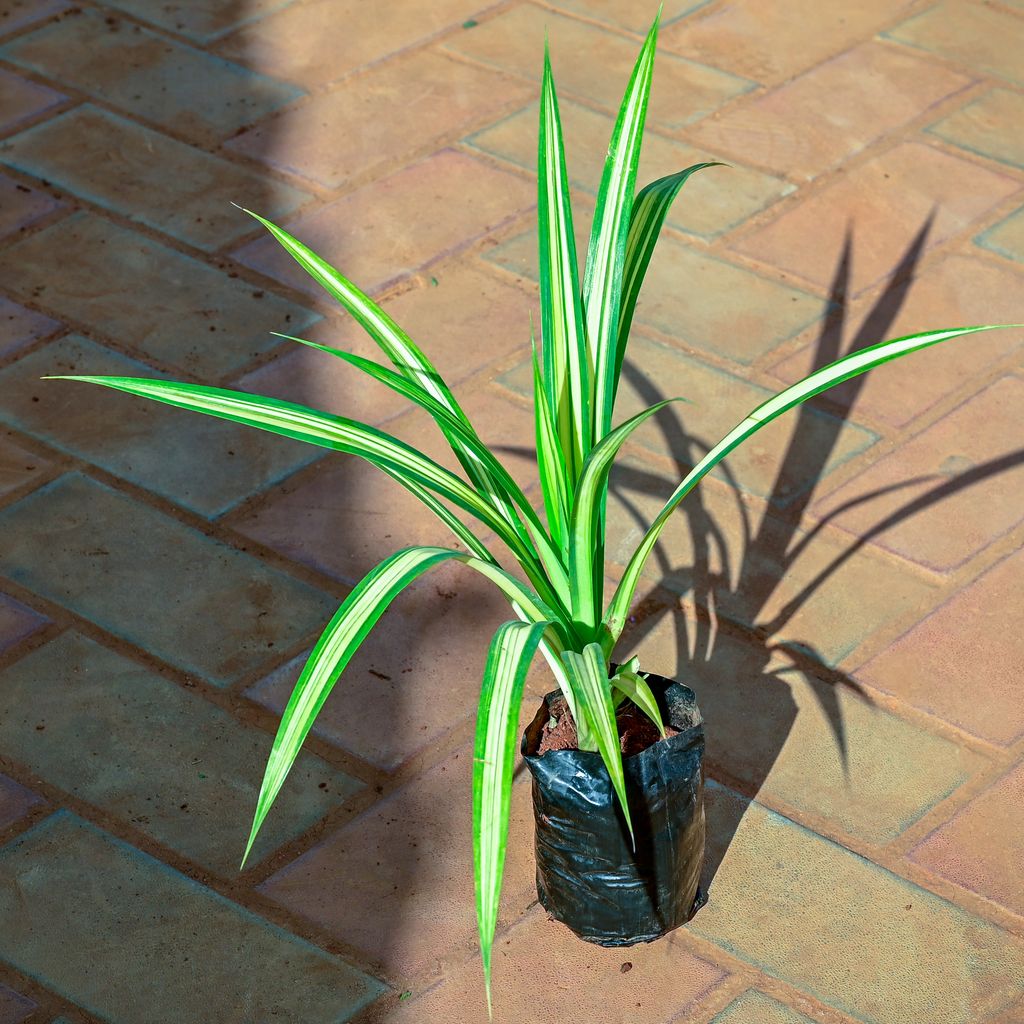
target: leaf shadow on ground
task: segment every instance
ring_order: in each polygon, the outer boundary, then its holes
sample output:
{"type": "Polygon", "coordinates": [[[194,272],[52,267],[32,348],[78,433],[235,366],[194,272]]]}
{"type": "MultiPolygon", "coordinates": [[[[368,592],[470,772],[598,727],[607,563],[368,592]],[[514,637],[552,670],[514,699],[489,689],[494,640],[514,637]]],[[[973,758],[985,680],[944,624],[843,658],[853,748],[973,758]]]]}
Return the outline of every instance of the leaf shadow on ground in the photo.
{"type": "MultiPolygon", "coordinates": [[[[1024,449],[976,466],[952,478],[922,476],[854,498],[808,530],[799,525],[869,374],[848,381],[844,407],[829,404],[826,418],[811,402],[799,406],[796,425],[770,492],[766,514],[755,528],[741,499],[739,485],[723,463],[722,472],[736,500],[742,525],[740,550],[735,552],[696,488],[680,506],[693,553],[688,565],[676,565],[661,545],[654,552],[660,579],[640,598],[619,649],[642,650],[643,642],[667,616],[674,623],[677,678],[695,687],[710,739],[706,766],[709,777],[735,791],[741,799],[710,801],[704,889],[708,893],[748,805],[759,793],[786,745],[799,711],[787,674],[802,673],[829,729],[844,778],[850,787],[850,750],[840,691],[867,697],[855,679],[833,668],[813,638],[777,639],[823,584],[874,537],[959,491],[1024,462],[1024,449]],[[790,568],[827,523],[849,508],[933,479],[936,484],[883,518],[849,544],[779,608],[774,600],[790,568]],[[701,678],[715,678],[711,686],[686,678],[695,658],[704,658],[701,678]],[[715,610],[741,608],[742,626],[715,610]],[[680,596],[686,599],[694,613],[686,616],[678,612],[680,596]],[[818,417],[818,431],[806,430],[810,417],[818,417]],[[802,489],[793,487],[796,480],[808,482],[802,489]]],[[[886,338],[908,294],[933,221],[930,216],[909,245],[896,271],[844,352],[842,340],[847,320],[853,244],[849,230],[830,290],[831,305],[816,342],[813,370],[886,338]]],[[[654,418],[679,472],[671,481],[627,465],[613,473],[611,492],[642,532],[648,525],[640,507],[642,499],[667,499],[678,480],[708,449],[687,430],[677,406],[668,406],[654,418]]],[[[657,385],[627,362],[622,373],[647,405],[665,399],[657,385]]],[[[672,666],[644,666],[669,675],[672,666]]]]}

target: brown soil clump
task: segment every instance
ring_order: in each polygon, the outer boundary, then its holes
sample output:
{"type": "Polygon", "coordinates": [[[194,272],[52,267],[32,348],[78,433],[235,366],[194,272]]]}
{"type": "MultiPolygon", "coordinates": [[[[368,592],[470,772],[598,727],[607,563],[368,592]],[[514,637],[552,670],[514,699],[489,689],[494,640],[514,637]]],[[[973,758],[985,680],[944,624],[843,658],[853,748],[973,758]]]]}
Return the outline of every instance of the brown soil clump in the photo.
{"type": "MultiPolygon", "coordinates": [[[[660,733],[654,723],[630,701],[624,701],[617,711],[616,718],[619,730],[620,746],[623,756],[630,756],[640,752],[661,739],[660,733]]],[[[550,751],[578,749],[577,732],[564,698],[558,697],[553,702],[550,709],[552,717],[543,730],[536,756],[540,756],[550,751]]],[[[678,730],[666,724],[666,737],[678,735],[678,730]]]]}

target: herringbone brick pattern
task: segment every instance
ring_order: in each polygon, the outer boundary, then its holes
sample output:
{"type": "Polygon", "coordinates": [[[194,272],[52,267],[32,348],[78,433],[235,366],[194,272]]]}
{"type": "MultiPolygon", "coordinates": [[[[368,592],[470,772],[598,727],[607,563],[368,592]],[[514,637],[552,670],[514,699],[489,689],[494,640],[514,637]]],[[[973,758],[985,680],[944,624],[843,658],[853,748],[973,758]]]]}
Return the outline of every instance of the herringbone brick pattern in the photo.
{"type": "MultiPolygon", "coordinates": [[[[0,1024],[317,1024],[486,1020],[472,906],[468,783],[478,680],[490,631],[509,614],[493,593],[453,569],[424,579],[399,600],[332,695],[244,873],[236,871],[267,751],[303,656],[347,590],[380,558],[406,543],[450,543],[443,527],[388,481],[355,460],[42,375],[69,371],[161,375],[241,387],[359,417],[444,457],[429,421],[325,357],[269,333],[299,334],[373,356],[372,346],[230,201],[278,219],[372,292],[435,358],[486,440],[507,448],[510,471],[532,483],[528,320],[535,301],[535,107],[545,30],[560,88],[582,249],[617,99],[655,5],[632,0],[400,0],[387,6],[338,0],[0,0],[0,1024]]],[[[608,951],[580,943],[535,904],[528,781],[518,781],[495,969],[495,1020],[716,1024],[1013,1024],[1024,1019],[1022,564],[1024,465],[1022,331],[976,335],[873,373],[766,430],[695,495],[652,562],[630,637],[647,667],[695,687],[708,724],[711,901],[689,926],[650,946],[608,951]]],[[[695,177],[671,215],[642,299],[619,414],[676,393],[691,402],[635,436],[615,474],[608,550],[619,565],[681,470],[766,394],[855,346],[932,327],[1024,320],[1024,7],[1016,0],[677,0],[666,4],[642,179],[715,157],[731,165],[695,177]]],[[[531,703],[548,685],[539,668],[531,680],[531,703]]]]}

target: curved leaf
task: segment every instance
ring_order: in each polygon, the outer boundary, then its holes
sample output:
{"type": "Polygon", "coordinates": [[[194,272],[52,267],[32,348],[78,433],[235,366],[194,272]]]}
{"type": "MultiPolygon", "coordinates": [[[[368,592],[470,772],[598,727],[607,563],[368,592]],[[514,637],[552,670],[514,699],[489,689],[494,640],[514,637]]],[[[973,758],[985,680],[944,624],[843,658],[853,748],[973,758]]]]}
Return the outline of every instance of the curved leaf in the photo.
{"type": "Polygon", "coordinates": [[[850,354],[818,370],[759,405],[708,452],[681,482],[649,528],[627,566],[620,583],[606,612],[604,622],[611,636],[616,639],[621,633],[645,562],[673,511],[691,490],[731,451],[747,438],[788,410],[816,395],[842,382],[899,357],[944,341],[965,335],[994,329],[1024,327],[1019,324],[1007,325],[986,325],[920,333],[879,343],[850,354]]]}
{"type": "Polygon", "coordinates": [[[602,597],[598,587],[604,565],[595,565],[594,552],[603,549],[603,538],[600,534],[600,518],[607,489],[608,476],[616,454],[629,435],[645,420],[671,402],[683,399],[666,399],[638,413],[603,438],[587,458],[573,498],[569,533],[570,541],[570,567],[571,607],[575,619],[595,629],[600,616],[599,602],[602,597]]]}
{"type": "Polygon", "coordinates": [[[610,429],[613,404],[624,260],[645,118],[650,89],[660,12],[649,31],[634,68],[613,130],[599,191],[588,252],[584,286],[587,338],[591,364],[594,368],[593,415],[593,444],[597,443],[610,429]]]}
{"type": "Polygon", "coordinates": [[[380,430],[343,417],[328,414],[289,402],[220,388],[154,379],[110,376],[61,375],[46,379],[68,379],[98,384],[178,407],[259,428],[319,446],[360,456],[386,471],[401,484],[410,481],[438,494],[475,516],[497,533],[514,553],[533,584],[545,599],[561,608],[562,600],[551,588],[534,552],[493,506],[456,475],[405,443],[380,430]]]}
{"type": "Polygon", "coordinates": [[[539,270],[545,393],[566,462],[569,479],[575,481],[591,445],[591,384],[580,294],[573,223],[558,107],[548,51],[546,44],[540,108],[540,125],[538,151],[539,270]]]}
{"type": "Polygon", "coordinates": [[[475,737],[473,775],[473,854],[477,917],[488,1007],[491,1008],[491,954],[496,925],[506,850],[519,713],[527,673],[547,624],[543,622],[536,623],[508,622],[499,627],[490,647],[484,673],[475,737]]]}
{"type": "MultiPolygon", "coordinates": [[[[421,350],[383,309],[324,259],[282,228],[250,210],[244,210],[265,227],[299,266],[345,308],[389,358],[401,374],[419,385],[457,418],[469,426],[469,421],[444,379],[421,350]]],[[[511,504],[489,485],[487,472],[477,464],[459,436],[448,436],[455,454],[472,482],[485,493],[492,495],[499,513],[517,532],[528,546],[529,542],[511,504]]]]}
{"type": "Polygon", "coordinates": [[[612,399],[616,394],[636,304],[642,284],[664,222],[671,205],[690,176],[697,171],[714,166],[728,166],[718,161],[697,163],[684,170],[665,176],[646,185],[637,195],[633,205],[625,249],[622,290],[617,337],[617,346],[612,399]]]}
{"type": "Polygon", "coordinates": [[[613,692],[617,691],[637,705],[650,719],[658,728],[662,738],[666,736],[665,730],[657,700],[645,679],[635,671],[622,667],[610,681],[613,692]]]}
{"type": "Polygon", "coordinates": [[[297,680],[273,743],[257,803],[253,825],[242,862],[243,867],[258,833],[324,703],[339,677],[365,638],[393,600],[405,587],[436,565],[449,560],[461,561],[497,584],[513,605],[517,614],[531,622],[545,623],[545,642],[555,650],[561,650],[560,625],[542,601],[519,582],[495,565],[458,551],[433,547],[411,547],[398,552],[383,561],[366,575],[347,597],[320,637],[297,680]]]}
{"type": "MultiPolygon", "coordinates": [[[[619,800],[627,827],[632,838],[633,831],[625,789],[625,779],[614,706],[605,658],[599,643],[587,644],[581,653],[566,650],[562,655],[579,709],[606,767],[614,790],[619,800]]],[[[580,740],[580,750],[584,748],[580,740]]]]}
{"type": "MultiPolygon", "coordinates": [[[[431,415],[457,455],[468,455],[480,471],[478,487],[500,513],[503,508],[518,507],[525,518],[549,577],[562,599],[568,600],[568,582],[560,553],[552,543],[535,511],[513,478],[464,419],[460,419],[414,381],[372,361],[348,352],[289,335],[275,335],[329,354],[346,362],[418,405],[431,415]]],[[[529,543],[529,536],[523,534],[520,522],[516,516],[517,533],[529,543]]]]}

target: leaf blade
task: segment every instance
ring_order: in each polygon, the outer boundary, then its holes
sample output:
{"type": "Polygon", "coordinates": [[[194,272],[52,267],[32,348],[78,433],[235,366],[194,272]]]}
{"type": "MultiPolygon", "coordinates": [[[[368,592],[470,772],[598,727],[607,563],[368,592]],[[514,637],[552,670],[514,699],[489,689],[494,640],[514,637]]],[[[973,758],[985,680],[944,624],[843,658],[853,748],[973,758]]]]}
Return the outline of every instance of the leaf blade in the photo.
{"type": "Polygon", "coordinates": [[[600,614],[598,603],[601,597],[597,589],[594,552],[603,550],[604,542],[601,529],[609,473],[616,454],[632,432],[648,418],[670,403],[681,399],[666,399],[636,414],[602,439],[591,452],[586,461],[572,500],[569,534],[570,540],[570,562],[569,575],[572,599],[571,606],[574,618],[592,628],[596,627],[600,614]]]}
{"type": "Polygon", "coordinates": [[[490,647],[484,672],[474,748],[473,781],[473,842],[475,890],[478,926],[488,1008],[491,1009],[491,954],[496,927],[508,832],[518,716],[528,670],[546,627],[545,623],[506,622],[498,629],[490,647]]]}
{"type": "Polygon", "coordinates": [[[261,786],[252,828],[243,859],[243,867],[261,827],[283,785],[320,710],[340,676],[362,642],[396,596],[417,578],[444,561],[454,560],[465,564],[498,585],[519,616],[527,623],[544,623],[543,642],[560,655],[563,648],[563,625],[539,597],[495,564],[452,549],[432,547],[410,547],[397,552],[382,561],[355,586],[320,636],[296,683],[275,737],[261,786]]]}
{"type": "MultiPolygon", "coordinates": [[[[249,210],[244,211],[263,225],[300,267],[345,308],[384,352],[403,376],[416,383],[472,431],[469,421],[451,390],[433,364],[413,341],[383,309],[322,257],[286,231],[267,219],[249,210]]],[[[499,513],[529,546],[530,540],[510,502],[502,498],[501,491],[492,487],[486,470],[480,467],[459,436],[448,437],[458,459],[472,482],[484,492],[494,491],[494,497],[499,513]]]]}
{"type": "Polygon", "coordinates": [[[687,494],[731,451],[750,436],[788,410],[842,382],[892,360],[941,342],[965,335],[994,329],[1021,328],[1024,324],[986,325],[920,333],[878,343],[850,354],[816,371],[760,404],[716,444],[683,479],[648,529],[626,567],[619,585],[605,613],[604,623],[613,640],[621,634],[644,563],[650,554],[671,514],[687,494]]]}
{"type": "Polygon", "coordinates": [[[584,286],[588,350],[594,374],[593,444],[598,442],[610,429],[614,394],[615,372],[625,250],[633,202],[633,194],[652,77],[660,11],[648,33],[634,67],[615,123],[599,190],[588,250],[584,286]]]}
{"type": "Polygon", "coordinates": [[[586,645],[581,653],[569,650],[564,652],[562,657],[576,693],[577,703],[607,770],[614,790],[621,806],[627,827],[632,838],[633,830],[625,789],[625,778],[611,689],[605,657],[599,644],[591,643],[586,645]]]}
{"type": "Polygon", "coordinates": [[[690,176],[700,170],[715,166],[728,166],[718,161],[709,161],[696,164],[679,172],[659,178],[645,186],[636,196],[631,212],[625,250],[613,386],[613,400],[617,389],[628,341],[634,311],[645,275],[666,217],[673,202],[690,176]]]}
{"type": "Polygon", "coordinates": [[[515,554],[531,582],[548,602],[560,609],[564,608],[563,600],[550,584],[533,549],[479,493],[454,474],[407,444],[376,428],[342,417],[328,414],[289,402],[213,387],[147,378],[134,378],[113,376],[57,375],[47,379],[67,379],[97,384],[181,408],[244,424],[319,446],[359,456],[382,469],[403,485],[409,480],[440,495],[475,516],[497,533],[515,554]]]}
{"type": "Polygon", "coordinates": [[[665,728],[656,699],[647,682],[640,674],[623,666],[610,680],[613,693],[617,690],[639,707],[658,728],[662,738],[666,736],[665,728]]]}
{"type": "Polygon", "coordinates": [[[545,380],[552,421],[556,428],[570,479],[574,482],[589,448],[592,431],[590,423],[591,384],[580,292],[574,230],[560,119],[548,49],[546,44],[540,108],[540,123],[538,147],[538,219],[540,292],[545,380]]]}

